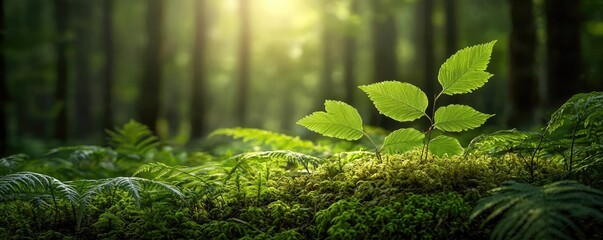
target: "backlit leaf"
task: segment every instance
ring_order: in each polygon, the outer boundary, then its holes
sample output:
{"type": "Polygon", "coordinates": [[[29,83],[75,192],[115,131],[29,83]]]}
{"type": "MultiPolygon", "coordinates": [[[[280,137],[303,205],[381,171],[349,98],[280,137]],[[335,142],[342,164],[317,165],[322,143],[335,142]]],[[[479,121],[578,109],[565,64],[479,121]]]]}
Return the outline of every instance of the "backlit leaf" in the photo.
{"type": "Polygon", "coordinates": [[[481,126],[486,120],[494,115],[482,113],[468,106],[464,105],[457,105],[453,104],[438,109],[435,114],[435,128],[443,131],[452,132],[458,132],[463,131],[481,126]]]}
{"type": "Polygon", "coordinates": [[[441,67],[438,74],[438,80],[443,89],[443,93],[449,95],[468,93],[484,85],[492,75],[485,71],[489,62],[493,47],[496,42],[496,41],[470,47],[460,50],[448,59],[446,61],[441,67]]]}
{"type": "Polygon", "coordinates": [[[451,156],[456,155],[462,155],[464,150],[460,144],[457,139],[447,136],[441,135],[436,137],[430,141],[429,150],[432,154],[441,157],[445,155],[451,156]]]}
{"type": "Polygon", "coordinates": [[[384,139],[383,148],[386,152],[391,153],[402,153],[410,150],[420,146],[423,144],[424,134],[417,130],[410,128],[400,129],[395,131],[391,133],[384,139]]]}
{"type": "Polygon", "coordinates": [[[338,138],[348,140],[356,140],[361,138],[363,134],[362,120],[357,110],[351,106],[345,103],[337,101],[327,100],[325,103],[325,108],[326,112],[321,111],[315,112],[303,118],[296,123],[301,125],[312,131],[316,132],[325,136],[338,138]]]}
{"type": "Polygon", "coordinates": [[[367,93],[380,113],[391,118],[401,122],[412,121],[419,118],[424,115],[428,105],[428,99],[424,92],[412,84],[395,81],[387,81],[358,87],[367,93]]]}

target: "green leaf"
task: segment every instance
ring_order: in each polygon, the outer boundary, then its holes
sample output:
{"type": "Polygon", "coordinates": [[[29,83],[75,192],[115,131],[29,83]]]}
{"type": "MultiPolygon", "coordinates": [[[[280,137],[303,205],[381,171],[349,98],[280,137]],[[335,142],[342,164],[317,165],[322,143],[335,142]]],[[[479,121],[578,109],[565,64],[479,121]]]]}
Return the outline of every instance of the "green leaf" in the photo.
{"type": "Polygon", "coordinates": [[[419,118],[424,115],[428,105],[428,99],[424,92],[412,84],[395,81],[387,81],[358,87],[367,93],[380,113],[391,118],[401,122],[412,121],[419,118]]]}
{"type": "Polygon", "coordinates": [[[441,135],[436,137],[430,141],[429,150],[432,154],[441,157],[445,155],[453,156],[454,155],[462,155],[464,150],[460,144],[457,139],[447,136],[441,135]]]}
{"type": "Polygon", "coordinates": [[[482,113],[468,106],[464,105],[459,105],[453,104],[438,109],[435,114],[435,128],[443,131],[452,132],[458,132],[463,131],[481,126],[486,120],[494,115],[482,113]]]}
{"type": "Polygon", "coordinates": [[[400,153],[408,151],[419,146],[423,144],[424,134],[419,131],[415,129],[409,128],[404,129],[400,129],[395,131],[391,133],[384,139],[383,148],[386,152],[391,153],[400,153]]]}
{"type": "Polygon", "coordinates": [[[325,136],[338,138],[348,140],[356,140],[361,138],[364,134],[362,124],[362,120],[357,110],[348,104],[339,101],[325,100],[325,106],[326,112],[318,111],[307,116],[298,121],[297,124],[301,125],[312,131],[316,132],[325,136]]]}
{"type": "Polygon", "coordinates": [[[470,47],[460,50],[448,59],[446,61],[440,68],[438,76],[438,80],[444,90],[441,91],[445,94],[450,95],[468,93],[484,85],[492,75],[485,71],[489,62],[493,47],[496,42],[496,40],[488,43],[470,47]]]}

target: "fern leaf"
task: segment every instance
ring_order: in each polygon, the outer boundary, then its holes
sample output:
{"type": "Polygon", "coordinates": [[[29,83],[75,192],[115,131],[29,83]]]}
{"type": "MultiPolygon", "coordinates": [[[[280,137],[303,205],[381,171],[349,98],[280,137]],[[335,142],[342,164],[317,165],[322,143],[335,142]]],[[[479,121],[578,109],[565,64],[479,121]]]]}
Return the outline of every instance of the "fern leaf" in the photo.
{"type": "Polygon", "coordinates": [[[269,151],[253,153],[248,154],[244,159],[282,159],[288,162],[301,164],[303,166],[307,169],[310,165],[316,167],[321,161],[319,158],[305,154],[286,150],[279,150],[275,151],[269,151]]]}
{"type": "Polygon", "coordinates": [[[327,100],[325,103],[325,108],[326,112],[318,111],[320,112],[315,112],[303,118],[296,123],[301,125],[312,131],[316,132],[325,136],[338,138],[348,140],[358,140],[364,135],[363,131],[362,120],[357,110],[351,106],[345,103],[337,101],[327,100]]]}
{"type": "Polygon", "coordinates": [[[19,166],[29,158],[26,154],[15,154],[2,158],[0,158],[0,175],[4,175],[13,172],[19,168],[19,166]]]}
{"type": "Polygon", "coordinates": [[[517,131],[515,128],[511,130],[503,130],[488,134],[483,134],[473,139],[469,144],[466,152],[471,153],[484,152],[490,154],[502,154],[516,150],[525,150],[531,153],[536,147],[540,137],[538,133],[517,131]]]}
{"type": "Polygon", "coordinates": [[[435,128],[443,131],[452,132],[458,132],[476,128],[482,125],[486,120],[495,115],[488,114],[484,114],[468,106],[464,105],[459,105],[454,104],[439,108],[435,113],[435,128]]]}
{"type": "Polygon", "coordinates": [[[436,156],[441,157],[446,155],[451,156],[464,154],[463,153],[464,150],[460,144],[457,139],[447,136],[441,135],[431,139],[429,147],[429,151],[436,156]]]}
{"type": "Polygon", "coordinates": [[[600,110],[603,105],[603,92],[593,92],[589,93],[582,93],[574,95],[557,110],[552,114],[546,130],[551,134],[561,128],[571,128],[576,124],[581,124],[582,127],[586,128],[592,125],[596,126],[601,130],[601,122],[603,119],[603,114],[600,110]]]}
{"type": "Polygon", "coordinates": [[[154,179],[162,179],[166,181],[171,181],[176,180],[181,182],[188,183],[195,182],[200,183],[206,187],[214,188],[213,186],[208,180],[204,179],[204,175],[208,175],[208,172],[205,166],[192,167],[176,166],[169,166],[163,163],[159,162],[155,162],[142,165],[134,172],[133,177],[142,173],[149,173],[154,174],[154,179]]]}
{"type": "Polygon", "coordinates": [[[72,186],[62,182],[59,180],[50,176],[38,173],[30,172],[20,172],[18,173],[10,174],[0,178],[0,199],[22,196],[23,194],[33,196],[41,194],[49,194],[66,200],[72,204],[76,204],[79,198],[79,194],[72,186]]]}
{"type": "Polygon", "coordinates": [[[603,205],[603,193],[599,190],[571,181],[560,181],[540,187],[516,182],[506,182],[500,187],[490,191],[491,195],[480,200],[471,215],[472,219],[484,213],[490,212],[485,222],[500,218],[492,233],[492,238],[499,239],[573,239],[570,233],[581,231],[576,220],[590,217],[603,222],[603,214],[600,209],[603,205]]]}
{"type": "Polygon", "coordinates": [[[134,198],[137,205],[140,206],[140,198],[141,200],[140,192],[145,191],[149,192],[154,191],[161,191],[170,193],[184,200],[184,196],[178,188],[159,181],[136,177],[116,177],[114,178],[97,180],[95,185],[85,192],[83,199],[87,203],[95,196],[104,192],[110,192],[115,189],[120,189],[126,191],[134,198]]]}
{"type": "Polygon", "coordinates": [[[212,137],[222,135],[231,137],[235,139],[241,139],[245,142],[257,145],[268,146],[272,150],[286,150],[299,151],[312,152],[325,147],[317,145],[310,141],[300,139],[299,137],[295,137],[260,129],[248,128],[221,128],[212,132],[208,137],[212,137]]]}
{"type": "Polygon", "coordinates": [[[78,162],[86,160],[97,159],[112,159],[116,157],[117,153],[113,150],[109,148],[91,145],[81,145],[77,146],[65,146],[54,148],[44,155],[49,156],[53,156],[57,155],[62,156],[61,154],[67,153],[68,155],[65,157],[69,160],[73,162],[78,162]]]}
{"type": "Polygon", "coordinates": [[[110,138],[109,144],[119,153],[134,157],[135,158],[140,158],[151,151],[156,149],[159,145],[158,138],[150,131],[148,127],[133,120],[131,120],[122,127],[124,128],[116,128],[115,131],[106,130],[106,132],[110,138]]]}
{"type": "Polygon", "coordinates": [[[425,111],[428,105],[428,99],[424,92],[412,84],[395,81],[387,81],[358,87],[369,95],[369,97],[381,114],[401,122],[412,121],[425,115],[425,111]]]}
{"type": "Polygon", "coordinates": [[[249,166],[248,161],[253,160],[271,160],[274,162],[280,160],[284,160],[289,163],[294,163],[302,165],[309,174],[310,172],[309,167],[311,166],[316,167],[321,161],[319,158],[305,154],[301,153],[294,152],[286,150],[276,150],[278,151],[273,151],[253,152],[245,153],[233,156],[228,160],[233,160],[237,162],[231,169],[229,173],[226,178],[227,181],[233,174],[238,171],[246,171],[249,166]]]}
{"type": "Polygon", "coordinates": [[[410,128],[405,129],[400,129],[395,131],[390,134],[384,139],[383,148],[386,152],[391,153],[402,153],[410,150],[420,146],[423,144],[424,134],[417,130],[410,128]]]}
{"type": "Polygon", "coordinates": [[[492,74],[485,72],[490,59],[493,47],[496,42],[496,40],[488,43],[474,46],[463,49],[459,51],[449,58],[446,61],[441,67],[438,74],[438,80],[442,87],[443,88],[442,93],[449,95],[468,93],[484,85],[492,75],[492,74]]]}

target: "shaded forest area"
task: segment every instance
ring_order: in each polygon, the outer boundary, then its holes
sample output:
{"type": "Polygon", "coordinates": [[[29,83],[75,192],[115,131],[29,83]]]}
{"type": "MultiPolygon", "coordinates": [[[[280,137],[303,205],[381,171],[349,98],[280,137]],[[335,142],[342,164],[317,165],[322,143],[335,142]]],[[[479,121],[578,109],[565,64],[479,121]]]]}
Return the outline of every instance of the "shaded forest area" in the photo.
{"type": "Polygon", "coordinates": [[[514,128],[529,130],[539,128],[550,114],[575,93],[603,90],[603,1],[597,0],[398,0],[254,0],[124,0],[2,0],[0,12],[0,78],[0,153],[32,152],[39,153],[51,145],[70,143],[103,143],[103,131],[134,119],[148,126],[165,141],[177,146],[202,139],[215,128],[239,126],[260,128],[299,135],[309,133],[294,122],[310,112],[321,108],[325,99],[341,100],[356,106],[369,124],[391,130],[398,128],[397,123],[379,114],[356,86],[387,80],[398,80],[420,86],[430,98],[436,93],[438,66],[458,49],[478,43],[498,40],[490,70],[494,75],[487,86],[468,97],[454,98],[455,102],[471,104],[481,111],[498,115],[489,123],[493,129],[514,128]]]}

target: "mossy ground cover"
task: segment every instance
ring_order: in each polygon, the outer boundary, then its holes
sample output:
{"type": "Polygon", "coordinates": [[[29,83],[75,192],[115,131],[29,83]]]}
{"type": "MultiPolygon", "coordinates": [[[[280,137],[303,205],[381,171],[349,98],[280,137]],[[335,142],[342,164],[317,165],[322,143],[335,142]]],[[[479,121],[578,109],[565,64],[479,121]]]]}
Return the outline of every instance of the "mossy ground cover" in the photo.
{"type": "MultiPolygon", "coordinates": [[[[0,221],[3,239],[43,238],[56,239],[153,239],[157,238],[174,239],[325,239],[482,239],[488,237],[488,227],[480,228],[480,219],[470,221],[469,217],[477,201],[487,194],[488,190],[498,186],[504,181],[525,179],[529,176],[527,170],[518,157],[511,155],[501,158],[478,155],[420,159],[420,151],[412,151],[405,154],[387,155],[380,161],[370,154],[361,152],[334,155],[312,170],[310,174],[294,174],[300,171],[287,171],[283,167],[268,171],[271,176],[264,176],[262,184],[258,186],[256,175],[262,175],[261,163],[259,169],[248,168],[249,176],[217,181],[222,184],[211,191],[197,185],[189,188],[184,182],[172,181],[185,195],[185,199],[179,199],[168,193],[154,191],[140,192],[140,207],[128,191],[115,188],[93,198],[81,215],[79,227],[75,217],[70,215],[69,206],[66,201],[60,201],[57,209],[44,205],[42,199],[4,201],[0,206],[3,217],[0,221]]],[[[547,182],[562,173],[563,165],[552,163],[540,165],[536,181],[547,182]]],[[[215,175],[216,181],[221,176],[215,175]]]]}

